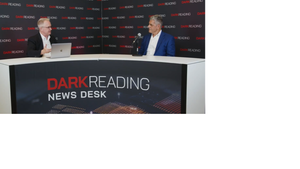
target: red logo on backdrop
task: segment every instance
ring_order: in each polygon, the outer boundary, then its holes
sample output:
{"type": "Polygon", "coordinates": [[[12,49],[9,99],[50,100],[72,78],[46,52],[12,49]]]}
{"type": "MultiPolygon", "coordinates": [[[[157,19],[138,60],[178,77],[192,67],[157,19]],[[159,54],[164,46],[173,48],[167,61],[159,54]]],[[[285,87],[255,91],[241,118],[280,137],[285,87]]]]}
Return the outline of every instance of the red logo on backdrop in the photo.
{"type": "Polygon", "coordinates": [[[72,49],[84,49],[86,47],[82,46],[73,46],[72,49]]]}
{"type": "Polygon", "coordinates": [[[81,39],[93,39],[95,37],[93,36],[81,36],[81,39]]]}
{"type": "Polygon", "coordinates": [[[78,38],[75,36],[73,37],[62,37],[63,40],[73,40],[78,38]]]}
{"type": "Polygon", "coordinates": [[[73,20],[77,20],[77,17],[62,17],[62,19],[73,20]]]}
{"type": "Polygon", "coordinates": [[[52,30],[66,30],[66,27],[52,27],[52,30]]]}
{"type": "Polygon", "coordinates": [[[70,27],[71,30],[83,30],[85,28],[83,27],[70,27]]]}
{"type": "Polygon", "coordinates": [[[176,25],[165,25],[163,26],[162,27],[162,28],[171,29],[177,28],[176,27],[176,25]]]}
{"type": "Polygon", "coordinates": [[[176,2],[167,2],[163,3],[158,3],[158,6],[167,6],[176,5],[176,2]]]}
{"type": "Polygon", "coordinates": [[[28,41],[28,39],[17,39],[17,42],[23,42],[28,41]]]}
{"type": "Polygon", "coordinates": [[[0,5],[7,6],[20,7],[21,7],[21,3],[10,3],[4,2],[0,2],[0,5]]]}
{"type": "Polygon", "coordinates": [[[16,15],[16,18],[19,19],[35,19],[35,16],[25,16],[27,15],[21,16],[23,15],[19,16],[21,15],[16,15]]]}
{"type": "Polygon", "coordinates": [[[69,7],[69,9],[80,10],[84,10],[84,8],[82,7],[69,7]]]}
{"type": "Polygon", "coordinates": [[[116,7],[110,7],[109,8],[105,8],[102,10],[116,10],[116,7]]]}
{"type": "Polygon", "coordinates": [[[66,9],[66,7],[64,6],[49,6],[49,8],[54,9],[66,9]]]}
{"type": "Polygon", "coordinates": [[[88,29],[92,29],[97,30],[95,29],[100,29],[100,27],[88,27],[88,29]]]}
{"type": "Polygon", "coordinates": [[[134,16],[129,16],[129,19],[136,18],[134,19],[144,18],[144,15],[136,15],[134,16]]]}
{"type": "Polygon", "coordinates": [[[28,27],[28,30],[38,30],[38,27],[28,27]]]}
{"type": "Polygon", "coordinates": [[[98,36],[98,38],[109,38],[109,35],[101,35],[103,36],[98,36]]]}
{"type": "Polygon", "coordinates": [[[87,10],[100,11],[100,8],[87,8],[87,10]]]}
{"type": "Polygon", "coordinates": [[[20,31],[24,29],[21,27],[2,27],[1,30],[7,30],[16,31],[20,31]]]}
{"type": "MultiPolygon", "coordinates": [[[[161,17],[166,17],[166,14],[156,14],[159,15],[161,17]]],[[[155,15],[150,15],[148,16],[149,18],[153,16],[155,15]]]]}
{"type": "Polygon", "coordinates": [[[103,28],[105,29],[116,29],[116,26],[107,26],[105,27],[103,28]]]}
{"type": "Polygon", "coordinates": [[[191,16],[191,15],[190,11],[189,13],[179,13],[171,14],[172,17],[177,16],[191,16]]]}
{"type": "Polygon", "coordinates": [[[110,45],[107,44],[103,46],[108,47],[112,47],[116,48],[117,46],[118,45],[114,45],[108,44],[110,45]]]}
{"type": "Polygon", "coordinates": [[[201,49],[192,49],[180,48],[180,51],[185,52],[199,53],[201,52],[201,49]]]}
{"type": "Polygon", "coordinates": [[[92,17],[81,17],[81,20],[94,20],[94,18],[92,17]]]}
{"type": "Polygon", "coordinates": [[[182,4],[193,3],[200,3],[204,1],[202,0],[185,0],[187,1],[182,1],[182,4]]]}
{"type": "Polygon", "coordinates": [[[125,19],[125,16],[118,16],[116,17],[112,17],[112,19],[125,19]]]}
{"type": "Polygon", "coordinates": [[[8,15],[0,15],[1,20],[2,19],[7,19],[11,17],[8,15]]]}
{"type": "Polygon", "coordinates": [[[144,5],[140,5],[136,6],[139,8],[144,7],[153,7],[155,5],[151,4],[142,4],[144,5]]]}
{"type": "Polygon", "coordinates": [[[202,25],[200,24],[198,25],[181,25],[181,28],[202,28],[202,25]]]}
{"type": "MultiPolygon", "coordinates": [[[[199,3],[204,1],[202,0],[183,0],[179,1],[171,0],[167,2],[169,0],[164,0],[159,3],[151,2],[149,0],[148,4],[144,3],[136,3],[131,5],[130,3],[128,4],[123,3],[122,7],[117,4],[111,4],[111,7],[107,6],[109,7],[103,10],[121,10],[125,12],[127,12],[124,10],[129,8],[128,13],[132,8],[138,10],[136,5],[140,4],[139,7],[141,10],[145,10],[145,7],[149,7],[166,6],[165,9],[166,8],[171,9],[181,6],[179,5],[188,7],[190,5],[180,5],[182,4],[189,4],[192,6],[194,5],[191,3],[199,3]],[[172,6],[168,7],[167,6],[167,5],[174,5],[172,8],[172,6]],[[175,6],[176,3],[177,6],[175,6]],[[117,7],[112,7],[115,6],[117,7]]],[[[134,27],[128,26],[119,26],[123,24],[114,25],[116,26],[108,26],[109,24],[108,23],[106,27],[98,27],[97,23],[96,25],[95,25],[88,21],[84,21],[92,24],[86,25],[85,24],[84,28],[79,28],[83,30],[86,29],[91,30],[95,29],[99,30],[103,29],[110,29],[114,30],[125,29],[131,30],[136,29],[142,30],[147,29],[148,31],[148,26],[138,26],[134,25],[134,27]]],[[[114,14],[112,13],[106,17],[101,18],[101,16],[96,16],[92,19],[95,20],[109,20],[114,19],[115,21],[118,19],[132,19],[131,21],[133,21],[133,19],[145,19],[149,15],[130,14],[122,17],[118,16],[114,16],[114,14]]],[[[193,30],[190,28],[201,28],[205,25],[201,26],[201,19],[200,21],[192,23],[184,23],[187,25],[164,25],[163,28],[167,30],[166,31],[171,29],[173,30],[178,29],[180,32],[180,28],[184,29],[185,30],[181,30],[185,32],[189,30],[193,30]]],[[[166,9],[165,14],[166,12],[165,17],[171,17],[171,14],[175,14],[178,17],[184,18],[183,16],[189,17],[189,15],[194,17],[198,15],[198,17],[204,17],[205,13],[206,12],[198,11],[192,11],[189,13],[191,11],[177,11],[177,13],[176,14],[176,10],[172,12],[171,11],[166,9]],[[180,12],[188,12],[186,13],[178,13],[180,12]]],[[[205,37],[198,37],[192,36],[187,32],[188,33],[177,34],[178,37],[174,37],[179,43],[179,40],[189,40],[185,37],[190,37],[190,40],[196,40],[200,43],[199,39],[205,41],[205,37]],[[182,35],[182,37],[178,36],[182,35]]],[[[79,10],[84,11],[88,10],[92,13],[93,8],[87,8],[87,6],[83,7],[74,7],[77,5],[73,3],[73,7],[72,5],[66,5],[64,9],[72,9],[72,11],[79,10]]],[[[25,9],[32,10],[39,10],[37,9],[32,9],[35,8],[39,7],[41,8],[46,6],[46,8],[50,8],[49,4],[37,6],[35,5],[39,4],[43,4],[40,2],[36,4],[33,4],[34,2],[30,4],[23,3],[22,5],[28,7],[25,9]]],[[[118,38],[116,34],[120,34],[116,32],[115,32],[113,37],[111,36],[106,35],[102,36],[97,36],[97,34],[93,35],[96,36],[93,38],[118,38]]],[[[85,36],[82,31],[78,31],[77,33],[79,34],[78,39],[80,39],[85,36]]],[[[72,18],[66,16],[62,17],[61,15],[57,17],[59,18],[57,19],[72,19],[72,18]]],[[[79,20],[84,16],[93,16],[88,14],[86,15],[77,16],[78,21],[79,20]]],[[[67,27],[68,30],[74,30],[78,29],[78,27],[67,27]]],[[[28,30],[38,30],[38,28],[36,27],[28,27],[28,30]]],[[[13,39],[13,41],[24,42],[23,39],[13,39]]],[[[108,0],[88,0],[91,1],[100,1],[98,2],[106,1],[110,1],[108,0]]],[[[135,38],[135,36],[127,36],[126,34],[126,38],[130,38],[131,39],[135,38]]],[[[59,29],[59,27],[54,27],[54,30],[66,30],[64,29],[59,29]]],[[[10,28],[9,29],[5,28],[4,27],[4,31],[6,29],[8,34],[11,30],[10,28]]],[[[25,19],[23,15],[23,19],[22,17],[18,17],[18,21],[19,20],[25,19]]],[[[63,37],[69,39],[74,39],[74,37],[63,37]]],[[[97,6],[91,5],[90,7],[98,8],[99,9],[97,6]]],[[[0,14],[0,21],[4,16],[0,14]]],[[[17,16],[15,15],[10,16],[13,19],[17,16]]],[[[61,7],[66,4],[53,4],[57,5],[61,5],[61,7]]],[[[116,43],[116,44],[118,48],[120,44],[116,43]]],[[[84,44],[86,49],[88,44],[84,44]]],[[[56,5],[55,8],[52,9],[58,9],[56,5]]],[[[19,15],[23,14],[24,16],[24,13],[19,13],[19,15]]],[[[40,16],[36,15],[35,17],[37,18],[40,16]]],[[[69,26],[74,26],[74,23],[69,26]]],[[[9,16],[6,16],[5,18],[9,18],[9,16]]],[[[60,10],[53,10],[56,11],[62,11],[60,10]]],[[[0,2],[0,5],[4,4],[0,2]]],[[[157,7],[159,8],[163,8],[165,7],[157,7]]],[[[5,27],[9,27],[9,26],[5,25],[5,27]]],[[[202,47],[197,47],[202,49],[203,51],[202,47]]],[[[27,27],[23,28],[26,30],[27,27]]],[[[200,5],[198,4],[193,4],[196,5],[200,5]]],[[[76,19],[74,18],[73,18],[74,21],[76,19]]],[[[16,29],[12,29],[13,30],[18,30],[16,29]]],[[[128,24],[126,25],[130,25],[132,24],[128,24]]],[[[88,45],[92,46],[91,44],[88,45]]],[[[150,8],[153,9],[155,8],[150,8]]],[[[102,10],[101,8],[100,11],[102,10]]],[[[157,12],[152,12],[155,13],[157,12]]],[[[22,43],[17,43],[20,44],[22,43]]],[[[80,45],[82,44],[77,44],[80,45]]],[[[102,48],[102,43],[101,46],[102,48]]]]}
{"type": "Polygon", "coordinates": [[[118,8],[120,9],[130,9],[135,7],[132,5],[130,6],[122,6],[118,8]]]}
{"type": "Polygon", "coordinates": [[[109,17],[103,17],[101,18],[96,18],[99,20],[109,20],[109,17]]]}
{"type": "Polygon", "coordinates": [[[89,45],[88,48],[97,48],[101,47],[101,45],[89,45]]]}
{"type": "Polygon", "coordinates": [[[135,27],[133,26],[120,26],[120,29],[133,29],[135,27]]]}
{"type": "Polygon", "coordinates": [[[143,29],[141,28],[148,29],[148,26],[137,26],[138,29],[143,29]]]}
{"type": "Polygon", "coordinates": [[[125,38],[125,35],[113,35],[112,38],[125,38]]]}
{"type": "Polygon", "coordinates": [[[11,42],[11,39],[0,39],[0,43],[7,43],[11,42]]]}
{"type": "Polygon", "coordinates": [[[188,36],[177,36],[179,37],[174,37],[174,39],[179,40],[190,40],[190,37],[188,36]]]}
{"type": "Polygon", "coordinates": [[[39,18],[47,18],[52,20],[53,19],[58,19],[57,16],[42,16],[39,18]]]}
{"type": "Polygon", "coordinates": [[[26,4],[26,7],[41,8],[45,8],[45,5],[31,4],[26,4]]]}
{"type": "Polygon", "coordinates": [[[8,3],[6,3],[0,2],[0,5],[7,6],[8,6],[8,3]]]}
{"type": "Polygon", "coordinates": [[[23,54],[24,52],[24,50],[15,50],[13,51],[3,51],[3,54],[6,54],[4,55],[9,54],[23,54]]]}
{"type": "Polygon", "coordinates": [[[120,45],[120,48],[133,48],[133,46],[127,45],[120,45]]]}
{"type": "Polygon", "coordinates": [[[10,51],[3,51],[3,54],[12,54],[12,52],[10,51]]]}

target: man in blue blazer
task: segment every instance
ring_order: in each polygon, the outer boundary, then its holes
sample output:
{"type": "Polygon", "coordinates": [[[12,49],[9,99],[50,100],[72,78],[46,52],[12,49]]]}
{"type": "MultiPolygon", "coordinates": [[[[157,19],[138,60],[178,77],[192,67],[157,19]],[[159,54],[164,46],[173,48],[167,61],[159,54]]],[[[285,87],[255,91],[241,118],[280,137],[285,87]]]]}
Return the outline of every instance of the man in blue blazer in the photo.
{"type": "Polygon", "coordinates": [[[162,32],[162,28],[163,22],[162,18],[158,15],[154,15],[150,17],[148,28],[149,28],[149,32],[150,34],[145,35],[142,41],[142,43],[138,53],[142,55],[155,56],[175,56],[175,40],[173,36],[169,34],[162,32]]]}

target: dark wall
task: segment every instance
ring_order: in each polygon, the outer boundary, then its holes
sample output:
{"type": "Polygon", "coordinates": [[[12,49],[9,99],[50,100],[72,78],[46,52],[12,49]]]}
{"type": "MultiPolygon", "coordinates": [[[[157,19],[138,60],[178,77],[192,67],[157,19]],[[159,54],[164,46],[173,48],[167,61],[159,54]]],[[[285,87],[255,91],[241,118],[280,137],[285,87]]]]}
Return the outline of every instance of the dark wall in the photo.
{"type": "Polygon", "coordinates": [[[72,54],[89,54],[98,53],[127,54],[131,53],[132,43],[138,32],[143,36],[149,32],[147,26],[151,15],[158,14],[164,17],[164,26],[163,31],[174,36],[176,45],[176,55],[181,56],[205,58],[205,4],[204,0],[177,0],[173,1],[151,0],[141,0],[132,2],[111,0],[72,0],[74,1],[60,0],[43,1],[33,0],[26,0],[26,2],[19,0],[7,0],[4,2],[0,2],[0,59],[20,57],[24,57],[26,53],[27,38],[38,33],[36,22],[41,17],[46,17],[50,18],[53,26],[52,34],[58,37],[58,42],[72,42],[72,54]]]}
{"type": "Polygon", "coordinates": [[[8,0],[4,2],[1,0],[0,7],[1,14],[0,15],[0,59],[8,58],[21,57],[26,55],[27,38],[38,33],[37,20],[42,17],[46,17],[50,18],[53,27],[52,34],[58,38],[58,42],[64,43],[65,42],[72,42],[72,54],[95,53],[101,53],[101,23],[99,19],[101,16],[101,1],[75,0],[70,1],[66,0],[53,0],[49,1],[27,0],[25,2],[20,0],[8,0]]]}
{"type": "Polygon", "coordinates": [[[137,34],[141,32],[142,36],[148,34],[148,27],[149,17],[155,14],[158,14],[162,16],[164,20],[164,26],[163,31],[172,35],[175,37],[176,51],[176,56],[187,56],[192,57],[205,58],[205,7],[204,0],[188,0],[190,1],[180,0],[167,1],[161,0],[141,0],[137,1],[118,1],[118,4],[114,1],[103,1],[103,16],[102,20],[104,28],[103,31],[103,53],[129,53],[132,47],[132,42],[137,34]]]}

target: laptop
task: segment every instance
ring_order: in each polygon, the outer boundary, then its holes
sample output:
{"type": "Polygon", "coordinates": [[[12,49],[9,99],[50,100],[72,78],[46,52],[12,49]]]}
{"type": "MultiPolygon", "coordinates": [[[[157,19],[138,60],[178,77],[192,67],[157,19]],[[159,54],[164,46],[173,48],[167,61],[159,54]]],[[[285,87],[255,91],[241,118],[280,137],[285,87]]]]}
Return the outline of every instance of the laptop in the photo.
{"type": "Polygon", "coordinates": [[[50,58],[61,58],[70,57],[71,53],[71,49],[72,43],[53,43],[52,46],[51,52],[51,56],[48,57],[50,58]]]}

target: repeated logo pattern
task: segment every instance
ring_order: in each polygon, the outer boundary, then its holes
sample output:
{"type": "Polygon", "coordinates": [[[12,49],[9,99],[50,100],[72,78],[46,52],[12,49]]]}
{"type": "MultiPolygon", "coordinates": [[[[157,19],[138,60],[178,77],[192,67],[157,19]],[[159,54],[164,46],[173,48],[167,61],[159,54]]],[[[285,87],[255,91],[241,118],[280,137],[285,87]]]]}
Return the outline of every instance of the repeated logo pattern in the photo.
{"type": "Polygon", "coordinates": [[[155,14],[161,15],[164,19],[163,31],[174,36],[176,45],[176,56],[188,57],[205,58],[205,4],[204,0],[176,0],[172,1],[154,0],[141,0],[133,2],[116,0],[93,0],[71,1],[62,0],[42,1],[28,0],[21,2],[14,0],[7,0],[4,2],[0,2],[0,59],[12,58],[26,56],[27,39],[39,32],[36,23],[39,18],[50,18],[52,25],[52,34],[57,37],[58,42],[64,43],[67,42],[72,42],[72,54],[92,54],[99,53],[122,54],[130,54],[133,47],[132,43],[138,33],[142,33],[142,37],[148,33],[148,27],[149,17],[155,14]]]}
{"type": "MultiPolygon", "coordinates": [[[[205,5],[204,0],[190,0],[186,1],[180,0],[171,1],[157,0],[141,0],[132,2],[126,1],[120,1],[117,3],[111,0],[103,2],[103,13],[102,17],[103,31],[103,36],[111,36],[108,38],[103,38],[103,53],[114,53],[119,54],[126,53],[130,53],[133,47],[132,43],[137,34],[141,32],[142,36],[148,34],[148,24],[150,16],[157,14],[164,18],[163,31],[174,36],[176,47],[176,55],[179,56],[188,57],[205,58],[205,5]]],[[[140,39],[138,43],[142,43],[140,39]]]]}

